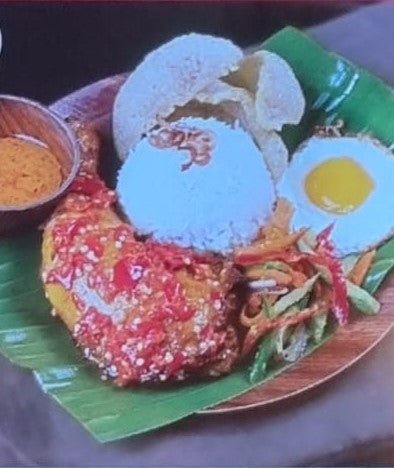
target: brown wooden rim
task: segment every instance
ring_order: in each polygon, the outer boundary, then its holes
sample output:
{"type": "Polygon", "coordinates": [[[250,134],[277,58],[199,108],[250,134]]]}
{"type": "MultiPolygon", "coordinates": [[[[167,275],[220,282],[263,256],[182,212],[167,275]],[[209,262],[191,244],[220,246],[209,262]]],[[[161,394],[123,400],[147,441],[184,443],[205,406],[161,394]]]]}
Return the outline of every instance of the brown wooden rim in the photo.
{"type": "MultiPolygon", "coordinates": [[[[327,375],[316,382],[289,393],[285,396],[280,396],[255,403],[247,404],[225,408],[220,408],[221,404],[212,408],[198,411],[198,414],[220,414],[236,412],[256,408],[273,404],[296,396],[321,385],[343,372],[357,362],[374,349],[377,344],[384,339],[387,334],[394,328],[394,321],[373,343],[357,356],[344,365],[340,367],[335,371],[327,375]]],[[[301,362],[303,358],[302,358],[297,362],[301,362]]],[[[260,385],[264,387],[264,383],[260,385]]],[[[244,393],[254,390],[252,389],[244,393]]],[[[335,338],[333,336],[329,339],[335,338]]]]}

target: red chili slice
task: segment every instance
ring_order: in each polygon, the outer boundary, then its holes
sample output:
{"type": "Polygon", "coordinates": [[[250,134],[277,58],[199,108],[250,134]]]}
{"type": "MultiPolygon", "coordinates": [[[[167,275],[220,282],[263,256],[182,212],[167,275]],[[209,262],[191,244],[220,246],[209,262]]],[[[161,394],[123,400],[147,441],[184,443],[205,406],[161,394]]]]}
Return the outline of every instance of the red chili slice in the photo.
{"type": "Polygon", "coordinates": [[[100,242],[99,237],[100,236],[94,235],[89,235],[91,236],[86,236],[84,240],[84,244],[98,257],[102,257],[104,250],[104,245],[100,242]]]}
{"type": "Polygon", "coordinates": [[[73,192],[91,196],[103,190],[107,190],[105,184],[98,178],[79,177],[74,180],[71,186],[71,191],[73,192]]]}
{"type": "Polygon", "coordinates": [[[125,290],[134,288],[136,282],[131,279],[128,267],[125,261],[122,259],[117,262],[114,267],[114,273],[113,282],[115,286],[118,290],[125,290]]]}
{"type": "Polygon", "coordinates": [[[340,325],[343,325],[347,323],[349,314],[349,304],[347,298],[347,289],[341,264],[335,253],[335,246],[329,238],[335,225],[332,223],[317,236],[317,248],[316,246],[317,255],[312,257],[316,262],[327,267],[331,273],[333,290],[333,312],[340,325]]]}
{"type": "Polygon", "coordinates": [[[329,225],[318,234],[316,238],[318,246],[319,245],[321,245],[331,240],[329,239],[332,233],[332,231],[334,227],[334,223],[332,223],[329,225]]]}

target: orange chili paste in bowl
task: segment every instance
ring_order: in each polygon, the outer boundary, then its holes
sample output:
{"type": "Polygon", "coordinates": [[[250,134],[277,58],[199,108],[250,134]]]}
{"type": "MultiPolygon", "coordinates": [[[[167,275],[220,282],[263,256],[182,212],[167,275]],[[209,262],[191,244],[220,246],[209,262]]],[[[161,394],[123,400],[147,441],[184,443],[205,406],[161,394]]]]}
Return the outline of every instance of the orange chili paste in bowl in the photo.
{"type": "Polygon", "coordinates": [[[19,206],[38,201],[48,196],[59,188],[63,180],[62,167],[54,154],[43,145],[23,138],[11,137],[0,138],[0,205],[7,206],[19,206]]]}

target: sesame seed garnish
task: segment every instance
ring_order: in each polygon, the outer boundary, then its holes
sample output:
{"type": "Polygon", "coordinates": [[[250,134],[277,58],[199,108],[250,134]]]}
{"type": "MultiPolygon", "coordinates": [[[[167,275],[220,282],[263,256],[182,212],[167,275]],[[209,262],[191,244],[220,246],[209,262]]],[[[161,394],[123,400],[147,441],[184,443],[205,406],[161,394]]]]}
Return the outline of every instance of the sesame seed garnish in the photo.
{"type": "Polygon", "coordinates": [[[218,298],[216,301],[215,299],[213,306],[216,310],[220,310],[222,305],[221,301],[218,298]]]}
{"type": "Polygon", "coordinates": [[[115,365],[111,365],[108,369],[107,371],[109,375],[109,376],[114,377],[116,377],[118,375],[118,371],[116,366],[115,365]]]}
{"type": "Polygon", "coordinates": [[[86,255],[87,259],[91,260],[92,261],[98,261],[98,259],[94,253],[94,252],[90,250],[91,251],[88,251],[86,255]]]}
{"type": "Polygon", "coordinates": [[[137,265],[131,268],[130,276],[133,280],[137,280],[141,278],[142,277],[143,269],[141,266],[137,265]]]}
{"type": "Polygon", "coordinates": [[[173,362],[174,358],[172,354],[171,353],[167,351],[164,357],[165,362],[169,364],[169,363],[173,362]]]}

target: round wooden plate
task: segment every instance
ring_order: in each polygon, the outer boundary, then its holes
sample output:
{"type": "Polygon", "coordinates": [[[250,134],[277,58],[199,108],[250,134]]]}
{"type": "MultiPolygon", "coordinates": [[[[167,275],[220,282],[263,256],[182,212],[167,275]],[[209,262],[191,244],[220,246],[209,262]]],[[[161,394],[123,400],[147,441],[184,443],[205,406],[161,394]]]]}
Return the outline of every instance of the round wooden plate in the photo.
{"type": "MultiPolygon", "coordinates": [[[[212,413],[233,411],[265,405],[285,399],[317,386],[345,370],[372,349],[390,330],[394,324],[394,275],[391,275],[377,296],[383,307],[377,317],[365,317],[355,318],[347,325],[339,330],[332,339],[312,354],[304,358],[276,378],[244,394],[205,412],[212,413]]],[[[97,129],[103,141],[107,153],[106,157],[116,158],[113,148],[111,135],[112,105],[116,94],[127,75],[117,75],[99,81],[83,88],[63,98],[52,105],[52,109],[63,117],[73,116],[91,124],[97,129]]]]}

